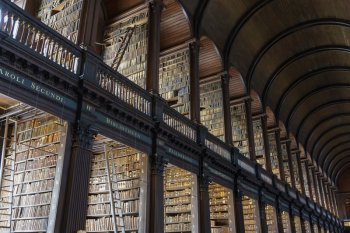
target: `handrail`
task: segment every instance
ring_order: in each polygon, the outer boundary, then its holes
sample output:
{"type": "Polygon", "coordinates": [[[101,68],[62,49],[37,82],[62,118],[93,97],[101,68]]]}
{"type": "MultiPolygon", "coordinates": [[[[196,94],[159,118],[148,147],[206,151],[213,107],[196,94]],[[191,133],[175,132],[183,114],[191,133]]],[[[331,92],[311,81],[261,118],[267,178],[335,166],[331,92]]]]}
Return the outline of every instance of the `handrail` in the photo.
{"type": "Polygon", "coordinates": [[[73,74],[73,76],[77,76],[79,72],[79,68],[81,60],[81,52],[76,45],[40,21],[26,14],[23,10],[12,3],[5,1],[0,1],[0,31],[8,36],[7,38],[14,40],[28,50],[39,57],[48,59],[52,62],[73,74]]]}
{"type": "Polygon", "coordinates": [[[218,154],[222,157],[230,161],[231,161],[231,154],[230,147],[225,143],[215,136],[209,133],[208,133],[205,140],[205,144],[209,149],[218,154]]]}
{"type": "Polygon", "coordinates": [[[163,110],[163,122],[166,124],[170,127],[179,132],[194,142],[196,142],[197,138],[197,134],[196,125],[194,122],[187,118],[177,111],[172,108],[168,106],[165,106],[163,110]]]}
{"type": "Polygon", "coordinates": [[[96,77],[96,81],[99,86],[116,97],[120,100],[126,103],[132,107],[144,113],[149,116],[151,116],[151,108],[152,96],[145,90],[139,86],[123,76],[119,73],[114,70],[109,66],[101,60],[98,62],[96,77]]]}

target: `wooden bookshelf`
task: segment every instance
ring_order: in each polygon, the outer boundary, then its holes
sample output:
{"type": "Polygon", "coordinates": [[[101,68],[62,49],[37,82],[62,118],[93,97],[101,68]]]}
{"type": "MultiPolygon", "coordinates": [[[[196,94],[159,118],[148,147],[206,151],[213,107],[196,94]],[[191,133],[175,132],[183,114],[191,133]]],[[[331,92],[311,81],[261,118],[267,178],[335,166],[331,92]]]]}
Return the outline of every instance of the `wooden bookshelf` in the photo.
{"type": "Polygon", "coordinates": [[[234,146],[238,148],[241,154],[242,154],[246,157],[249,158],[249,149],[248,134],[247,127],[246,110],[244,102],[239,104],[233,105],[230,108],[231,116],[232,132],[233,142],[234,146]]]}
{"type": "Polygon", "coordinates": [[[117,71],[141,87],[145,89],[146,81],[147,48],[148,42],[147,37],[148,29],[148,8],[142,8],[135,13],[121,19],[118,19],[112,23],[106,26],[104,34],[104,40],[103,42],[104,46],[102,56],[106,64],[112,66],[117,54],[119,48],[127,43],[126,48],[119,65],[117,71]],[[132,28],[133,32],[129,33],[132,28]],[[130,35],[130,41],[128,38],[130,35]]]}
{"type": "Polygon", "coordinates": [[[283,230],[284,233],[291,233],[291,229],[290,218],[289,213],[285,211],[282,211],[281,215],[283,230]]]}
{"type": "Polygon", "coordinates": [[[61,1],[57,0],[42,0],[37,13],[37,17],[44,23],[64,36],[68,39],[75,43],[77,43],[79,29],[82,9],[83,5],[83,0],[65,0],[61,1]]]}
{"type": "Polygon", "coordinates": [[[190,65],[189,48],[184,49],[167,54],[160,57],[159,72],[159,93],[168,103],[172,107],[181,113],[188,117],[189,117],[190,107],[190,98],[189,83],[190,65]]]}
{"type": "Polygon", "coordinates": [[[309,182],[310,180],[309,185],[309,187],[312,187],[308,190],[310,190],[310,193],[312,193],[313,201],[316,202],[316,193],[314,179],[312,168],[311,170],[310,167],[308,168],[307,169],[309,173],[309,179],[310,177],[309,182]]]}
{"type": "Polygon", "coordinates": [[[92,159],[91,174],[90,178],[87,215],[86,222],[86,232],[119,232],[142,233],[146,232],[145,220],[141,221],[145,216],[145,210],[147,178],[146,172],[147,170],[147,156],[139,152],[132,148],[110,142],[95,148],[92,159]]]}
{"type": "Polygon", "coordinates": [[[293,167],[294,178],[295,182],[296,188],[299,192],[302,192],[301,187],[301,183],[300,178],[301,178],[299,173],[299,169],[297,155],[296,153],[299,153],[297,152],[293,153],[292,152],[291,158],[292,156],[291,160],[292,159],[291,163],[293,167]]]}
{"type": "Polygon", "coordinates": [[[294,220],[295,232],[299,232],[301,233],[302,231],[301,221],[299,216],[293,216],[294,220]]]}
{"type": "Polygon", "coordinates": [[[309,186],[310,188],[310,183],[308,182],[307,175],[308,170],[307,170],[306,166],[305,162],[306,163],[305,161],[301,161],[301,166],[303,177],[303,179],[305,179],[304,185],[305,195],[310,198],[310,191],[309,186]]]}
{"type": "Polygon", "coordinates": [[[307,233],[311,233],[311,229],[310,222],[306,220],[304,222],[305,232],[307,233]]]}
{"type": "Polygon", "coordinates": [[[257,232],[260,228],[259,214],[259,209],[257,203],[257,201],[248,197],[249,196],[243,196],[242,199],[243,216],[244,222],[245,233],[253,233],[257,232]]]}
{"type": "Polygon", "coordinates": [[[285,142],[281,142],[282,159],[283,163],[284,172],[285,180],[289,185],[292,185],[291,176],[291,172],[289,166],[288,154],[287,149],[287,144],[285,142]]]}
{"type": "Polygon", "coordinates": [[[200,113],[201,123],[208,128],[209,132],[223,141],[224,141],[224,127],[223,104],[223,100],[221,82],[221,80],[218,76],[218,80],[210,82],[202,83],[200,85],[200,97],[201,111],[200,113]]]}
{"type": "Polygon", "coordinates": [[[57,208],[57,194],[53,195],[59,189],[65,146],[67,126],[63,121],[56,117],[43,113],[39,110],[35,110],[37,114],[22,118],[23,120],[12,122],[8,129],[8,138],[4,144],[5,148],[4,158],[1,161],[4,165],[1,172],[2,176],[0,190],[0,232],[46,232],[52,230],[50,224],[51,212],[57,208]]]}
{"type": "Polygon", "coordinates": [[[263,136],[262,123],[261,118],[259,118],[254,120],[253,121],[253,126],[254,140],[255,148],[256,160],[262,167],[266,169],[266,166],[264,144],[263,136]]]}
{"type": "Polygon", "coordinates": [[[317,224],[313,224],[313,233],[319,233],[318,225],[317,224]]]}
{"type": "Polygon", "coordinates": [[[183,233],[187,232],[198,233],[197,206],[198,201],[197,198],[197,185],[196,176],[187,171],[181,169],[177,167],[171,165],[165,169],[164,182],[164,218],[165,232],[176,232],[183,233]]]}
{"type": "Polygon", "coordinates": [[[280,180],[281,178],[279,165],[278,156],[278,152],[276,138],[275,132],[272,132],[268,134],[269,147],[270,151],[270,156],[272,173],[278,177],[280,180]]]}
{"type": "Polygon", "coordinates": [[[266,222],[267,226],[267,232],[270,233],[274,233],[278,232],[277,224],[277,220],[276,211],[275,207],[274,207],[270,205],[265,205],[266,222]]]}
{"type": "Polygon", "coordinates": [[[220,185],[213,183],[209,185],[210,210],[211,233],[232,233],[234,228],[232,218],[234,217],[233,204],[233,196],[232,191],[220,185]]]}

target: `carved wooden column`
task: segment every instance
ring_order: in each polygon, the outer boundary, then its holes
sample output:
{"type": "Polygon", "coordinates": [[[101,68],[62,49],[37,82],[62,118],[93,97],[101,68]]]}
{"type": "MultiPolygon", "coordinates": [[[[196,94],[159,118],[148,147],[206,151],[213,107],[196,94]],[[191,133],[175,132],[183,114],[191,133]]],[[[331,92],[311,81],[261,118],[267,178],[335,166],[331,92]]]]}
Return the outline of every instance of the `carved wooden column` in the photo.
{"type": "Polygon", "coordinates": [[[189,44],[190,58],[190,119],[198,123],[200,123],[200,90],[199,85],[200,87],[199,80],[199,56],[200,42],[197,40],[189,44]]]}
{"type": "Polygon", "coordinates": [[[303,216],[302,217],[302,213],[300,217],[301,229],[301,233],[308,233],[306,231],[305,224],[305,220],[303,216]]]}
{"type": "Polygon", "coordinates": [[[259,192],[259,196],[258,203],[260,219],[261,233],[268,233],[267,220],[265,208],[265,202],[263,200],[262,194],[263,193],[259,192]]]}
{"type": "Polygon", "coordinates": [[[204,172],[198,177],[199,181],[199,227],[199,232],[202,233],[209,233],[211,232],[210,227],[210,217],[209,196],[209,176],[205,173],[207,172],[204,172]]]}
{"type": "Polygon", "coordinates": [[[285,182],[286,181],[285,177],[285,173],[283,164],[282,155],[282,150],[281,145],[280,132],[281,131],[277,130],[275,132],[276,141],[278,156],[278,161],[279,165],[280,173],[281,180],[285,182]]]}
{"type": "Polygon", "coordinates": [[[276,210],[277,220],[277,224],[278,232],[282,232],[280,233],[284,232],[283,229],[282,211],[281,210],[279,201],[279,197],[277,197],[276,200],[276,210]]]}
{"type": "Polygon", "coordinates": [[[267,121],[267,116],[265,113],[261,118],[262,124],[263,140],[264,146],[265,158],[266,170],[271,173],[272,173],[271,162],[270,153],[270,149],[268,136],[267,121]]]}
{"type": "Polygon", "coordinates": [[[239,190],[237,186],[237,184],[235,184],[234,193],[235,193],[234,198],[234,202],[235,208],[234,206],[235,212],[236,231],[236,233],[246,232],[245,231],[244,225],[243,208],[242,201],[243,195],[242,191],[239,190]]]}
{"type": "Polygon", "coordinates": [[[301,190],[304,195],[305,195],[305,189],[304,176],[303,171],[301,165],[301,161],[302,163],[300,155],[301,154],[299,150],[296,154],[297,158],[296,157],[297,161],[297,164],[299,177],[299,181],[301,186],[301,190]]]}
{"type": "Polygon", "coordinates": [[[68,180],[66,189],[64,219],[60,232],[72,233],[85,229],[85,225],[88,202],[89,178],[90,176],[92,151],[91,151],[94,135],[97,133],[91,129],[89,125],[83,124],[80,123],[73,134],[73,143],[69,165],[68,180]]]}
{"type": "Polygon", "coordinates": [[[311,182],[312,182],[309,170],[309,163],[307,159],[304,160],[304,161],[306,169],[306,177],[309,189],[310,199],[313,200],[313,194],[314,196],[312,189],[311,182]]]}
{"type": "Polygon", "coordinates": [[[148,42],[147,64],[146,69],[146,90],[152,93],[157,94],[159,93],[159,68],[160,46],[160,26],[161,14],[163,7],[163,0],[153,0],[149,2],[149,9],[148,42]]]}
{"type": "Polygon", "coordinates": [[[149,232],[160,233],[164,233],[164,195],[163,176],[165,164],[167,163],[163,156],[156,154],[150,155],[151,176],[149,194],[150,200],[148,208],[149,208],[149,220],[150,218],[149,227],[149,232]]]}
{"type": "Polygon", "coordinates": [[[313,180],[314,187],[315,191],[315,195],[316,201],[318,203],[320,203],[319,195],[318,191],[318,187],[316,179],[315,169],[313,166],[311,169],[312,174],[311,172],[312,176],[311,177],[313,180]]]}
{"type": "Polygon", "coordinates": [[[249,98],[250,99],[245,99],[245,104],[246,114],[247,126],[248,142],[250,159],[253,161],[256,161],[255,147],[254,138],[253,123],[251,107],[251,99],[249,98]]]}
{"type": "Polygon", "coordinates": [[[232,145],[233,144],[232,135],[231,113],[230,112],[230,104],[229,85],[229,75],[226,74],[221,76],[222,87],[223,101],[223,106],[224,124],[225,142],[228,144],[232,145]]]}

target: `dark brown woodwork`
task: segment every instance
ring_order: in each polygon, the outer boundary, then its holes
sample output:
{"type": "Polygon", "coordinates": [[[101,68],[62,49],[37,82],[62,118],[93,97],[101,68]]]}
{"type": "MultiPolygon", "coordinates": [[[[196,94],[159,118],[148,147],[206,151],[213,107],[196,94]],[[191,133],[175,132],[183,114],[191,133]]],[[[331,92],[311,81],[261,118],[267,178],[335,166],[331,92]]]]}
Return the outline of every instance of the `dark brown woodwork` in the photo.
{"type": "Polygon", "coordinates": [[[200,44],[198,40],[197,40],[189,44],[190,52],[190,95],[191,93],[190,100],[190,119],[194,121],[195,122],[200,123],[200,103],[199,82],[199,54],[200,44]]]}
{"type": "Polygon", "coordinates": [[[256,160],[255,149],[254,138],[253,123],[251,105],[251,99],[246,99],[245,102],[246,115],[247,123],[247,130],[249,145],[249,152],[250,158],[253,162],[254,161],[256,160]]]}
{"type": "Polygon", "coordinates": [[[241,191],[237,189],[237,186],[235,186],[234,194],[235,216],[235,222],[236,232],[245,232],[244,227],[243,209],[242,200],[243,195],[241,191]]]}
{"type": "Polygon", "coordinates": [[[260,194],[259,197],[258,204],[259,212],[260,220],[259,218],[261,229],[261,233],[268,233],[267,219],[266,216],[265,205],[266,205],[262,200],[262,194],[260,194]]]}
{"type": "Polygon", "coordinates": [[[155,94],[159,94],[159,69],[160,47],[160,28],[161,12],[163,8],[163,4],[162,0],[153,0],[148,3],[149,5],[149,15],[148,38],[148,51],[147,55],[146,86],[146,90],[155,94]]]}
{"type": "Polygon", "coordinates": [[[309,170],[309,163],[307,159],[303,160],[303,161],[305,164],[306,169],[306,173],[305,176],[307,180],[307,185],[309,186],[309,190],[310,198],[312,201],[314,197],[314,193],[312,192],[311,181],[312,178],[311,178],[309,170]]]}
{"type": "Polygon", "coordinates": [[[286,142],[287,147],[288,161],[289,170],[290,170],[291,185],[294,189],[296,188],[295,181],[294,172],[294,168],[292,164],[292,159],[291,155],[292,157],[291,150],[291,142],[292,141],[288,140],[286,142]]]}
{"type": "Polygon", "coordinates": [[[316,178],[315,169],[314,167],[310,167],[311,171],[311,179],[313,179],[313,182],[315,193],[314,192],[316,203],[319,203],[320,199],[319,195],[318,194],[318,188],[316,184],[316,178]]]}
{"type": "Polygon", "coordinates": [[[211,233],[210,226],[210,218],[209,197],[209,189],[208,191],[209,185],[209,178],[207,175],[203,174],[202,175],[198,177],[199,183],[199,201],[198,199],[199,205],[199,232],[207,233],[211,233]]]}
{"type": "Polygon", "coordinates": [[[264,144],[265,158],[266,170],[271,173],[272,173],[271,162],[270,152],[270,148],[268,136],[267,118],[267,116],[265,113],[261,118],[262,124],[263,140],[264,144]]]}
{"type": "Polygon", "coordinates": [[[276,130],[275,133],[277,149],[278,156],[278,160],[280,172],[281,180],[285,182],[285,175],[283,163],[282,158],[282,153],[281,142],[280,131],[278,130],[276,130]]]}
{"type": "Polygon", "coordinates": [[[297,153],[296,151],[296,156],[297,156],[296,160],[297,162],[297,166],[299,177],[301,187],[301,191],[305,196],[305,180],[304,178],[306,174],[303,174],[302,168],[301,165],[302,162],[301,157],[301,153],[299,150],[297,153]]]}
{"type": "Polygon", "coordinates": [[[229,77],[227,74],[225,74],[221,76],[222,89],[223,97],[223,108],[224,122],[224,126],[225,142],[230,145],[232,145],[232,132],[230,106],[229,87],[230,78],[229,77]]]}

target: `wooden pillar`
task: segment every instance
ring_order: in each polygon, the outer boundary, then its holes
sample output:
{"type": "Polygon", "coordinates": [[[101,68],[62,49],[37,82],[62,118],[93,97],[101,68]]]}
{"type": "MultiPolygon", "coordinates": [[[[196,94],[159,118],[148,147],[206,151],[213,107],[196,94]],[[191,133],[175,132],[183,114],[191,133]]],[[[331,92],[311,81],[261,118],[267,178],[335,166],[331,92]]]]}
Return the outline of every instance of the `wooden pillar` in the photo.
{"type": "Polygon", "coordinates": [[[149,11],[148,34],[148,49],[147,56],[146,79],[146,90],[150,92],[155,94],[159,94],[159,69],[160,47],[160,28],[161,12],[163,8],[163,0],[150,0],[149,3],[149,11]]]}
{"type": "Polygon", "coordinates": [[[284,232],[283,227],[282,212],[280,207],[279,198],[277,198],[276,200],[277,206],[276,204],[277,220],[277,225],[278,231],[279,233],[283,233],[284,232]]]}
{"type": "Polygon", "coordinates": [[[282,154],[281,143],[280,136],[280,132],[281,131],[277,130],[275,132],[276,141],[278,156],[278,161],[279,165],[280,173],[281,180],[285,182],[286,181],[285,177],[285,173],[283,163],[282,154]]]}
{"type": "Polygon", "coordinates": [[[315,168],[313,166],[311,169],[313,182],[315,191],[315,196],[317,204],[318,203],[320,203],[318,188],[318,184],[316,180],[315,168]]]}
{"type": "Polygon", "coordinates": [[[265,158],[266,170],[271,173],[272,173],[271,162],[270,153],[270,149],[268,136],[267,121],[267,116],[265,113],[261,118],[262,124],[262,128],[263,138],[264,146],[265,158]]]}
{"type": "Polygon", "coordinates": [[[234,198],[234,203],[235,207],[234,208],[236,212],[235,213],[236,231],[236,233],[241,233],[245,232],[244,224],[243,207],[242,203],[243,193],[238,188],[236,183],[234,193],[235,193],[234,198]]]}
{"type": "Polygon", "coordinates": [[[309,168],[309,163],[307,159],[305,160],[304,161],[306,169],[306,178],[308,183],[310,198],[312,201],[314,198],[313,196],[314,194],[312,190],[312,186],[311,185],[312,179],[310,175],[309,168]]]}
{"type": "Polygon", "coordinates": [[[96,52],[96,47],[95,40],[96,40],[95,36],[96,36],[99,24],[98,19],[100,18],[98,14],[99,14],[100,7],[101,3],[101,0],[84,0],[83,3],[81,18],[80,22],[78,35],[77,42],[78,45],[82,45],[87,46],[87,48],[96,52]]]}
{"type": "Polygon", "coordinates": [[[199,80],[199,56],[200,42],[197,40],[189,44],[190,58],[190,119],[196,122],[196,123],[200,123],[200,90],[199,85],[200,87],[199,80]]]}
{"type": "Polygon", "coordinates": [[[301,229],[301,233],[307,233],[306,231],[305,224],[305,220],[303,216],[302,218],[302,213],[300,217],[301,229]]]}
{"type": "Polygon", "coordinates": [[[256,161],[255,147],[254,138],[253,123],[251,107],[251,99],[249,98],[250,99],[245,99],[245,104],[246,114],[247,126],[248,142],[250,159],[253,161],[256,161]]]}
{"type": "Polygon", "coordinates": [[[288,162],[289,169],[290,171],[291,185],[295,190],[296,188],[294,173],[294,167],[293,167],[291,151],[290,145],[290,141],[289,139],[286,143],[287,148],[288,162]]]}
{"type": "Polygon", "coordinates": [[[164,207],[163,202],[164,204],[164,188],[163,184],[164,182],[163,177],[164,169],[166,162],[165,158],[159,154],[153,153],[150,157],[149,161],[150,161],[151,176],[150,180],[149,199],[148,211],[149,215],[149,232],[160,233],[164,233],[164,207]]]}
{"type": "Polygon", "coordinates": [[[297,233],[296,230],[296,226],[295,217],[292,213],[291,215],[292,211],[291,210],[289,215],[290,223],[291,233],[297,233]]]}
{"type": "Polygon", "coordinates": [[[199,181],[199,225],[198,223],[199,231],[201,233],[211,233],[210,218],[209,195],[209,178],[207,174],[203,173],[202,173],[198,179],[199,181]]]}
{"type": "Polygon", "coordinates": [[[301,188],[301,192],[305,195],[305,188],[304,177],[305,177],[303,173],[303,171],[301,165],[301,161],[302,163],[300,155],[301,154],[299,150],[296,154],[297,158],[295,159],[297,159],[297,163],[299,178],[299,180],[301,188]]]}
{"type": "Polygon", "coordinates": [[[92,151],[91,150],[94,136],[96,132],[90,129],[89,125],[78,124],[73,137],[73,143],[69,165],[68,180],[66,189],[64,214],[63,225],[62,223],[60,232],[71,233],[85,229],[85,225],[88,202],[89,180],[91,168],[92,151]]]}
{"type": "Polygon", "coordinates": [[[226,74],[221,76],[223,103],[224,126],[225,140],[226,144],[232,145],[233,144],[232,133],[231,114],[230,111],[230,104],[229,85],[229,75],[226,74]]]}

